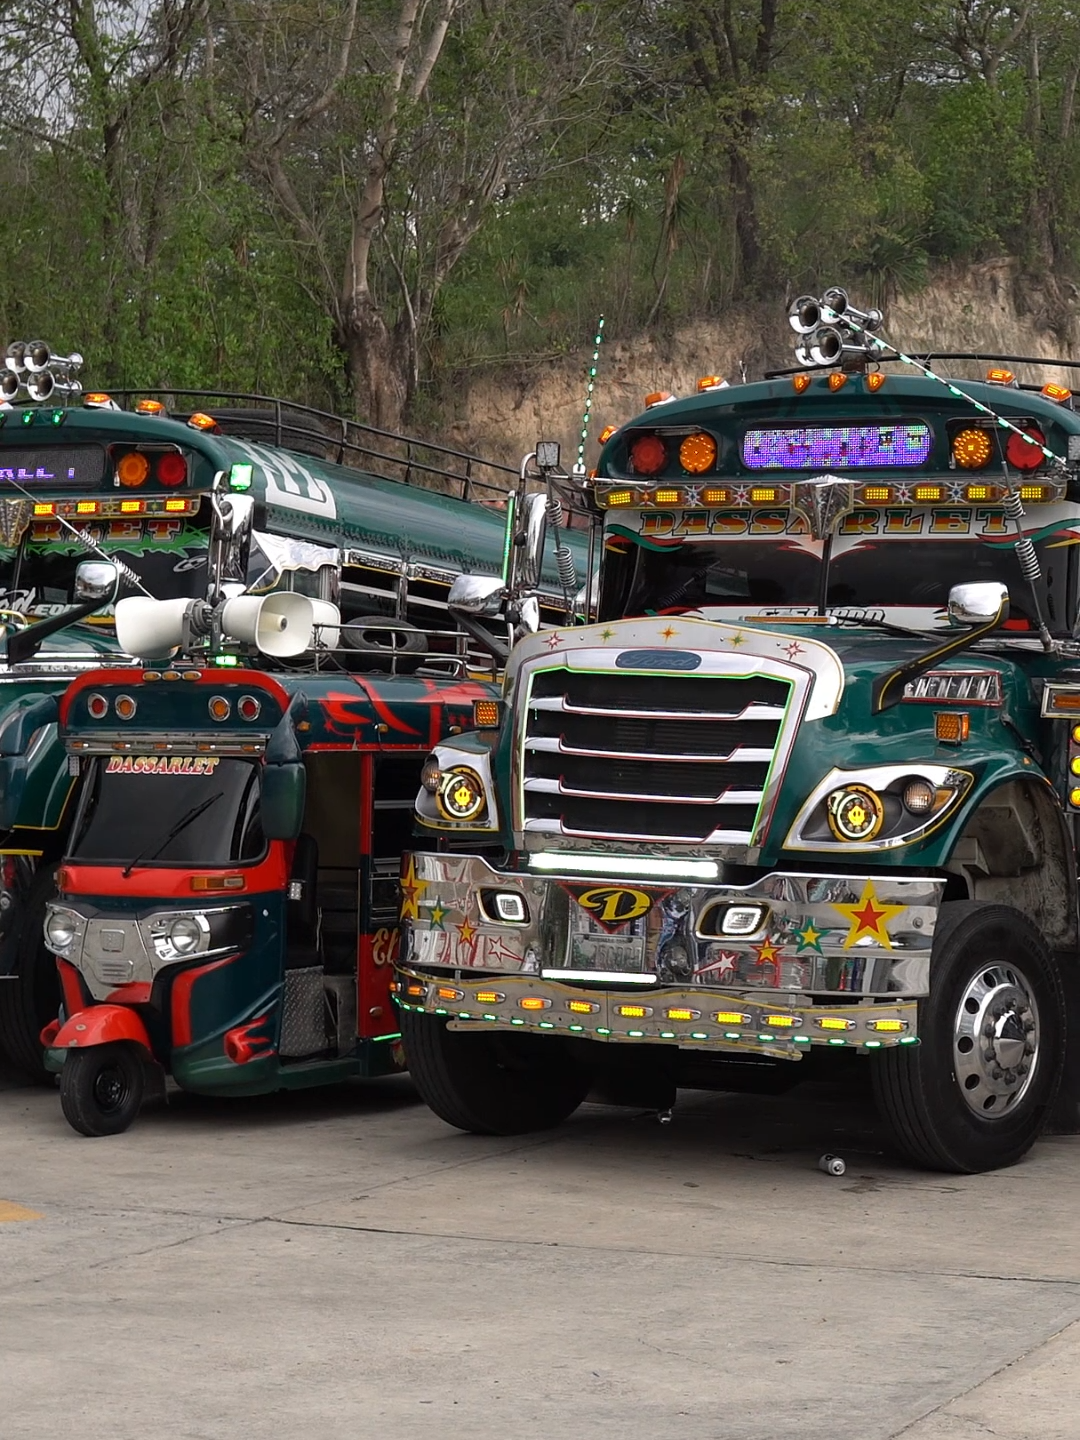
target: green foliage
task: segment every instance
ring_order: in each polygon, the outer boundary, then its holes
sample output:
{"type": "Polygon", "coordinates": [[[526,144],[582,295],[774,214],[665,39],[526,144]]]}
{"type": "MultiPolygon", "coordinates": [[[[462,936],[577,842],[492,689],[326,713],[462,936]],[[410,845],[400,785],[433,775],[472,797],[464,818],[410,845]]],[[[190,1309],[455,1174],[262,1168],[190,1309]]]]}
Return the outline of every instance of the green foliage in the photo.
{"type": "MultiPolygon", "coordinates": [[[[827,9],[761,0],[652,0],[646,4],[460,0],[427,88],[403,94],[367,280],[389,333],[412,346],[419,382],[410,388],[413,419],[435,429],[463,372],[509,360],[520,366],[579,347],[603,311],[609,337],[678,323],[747,299],[844,280],[875,304],[921,284],[930,264],[1010,253],[1063,274],[1080,261],[1080,148],[1075,144],[1080,17],[1062,0],[1007,10],[949,0],[835,0],[827,9]]],[[[343,275],[378,124],[399,0],[362,0],[357,26],[367,48],[334,80],[349,0],[132,3],[56,8],[47,0],[4,4],[0,83],[28,103],[0,109],[0,341],[33,335],[85,353],[90,383],[207,386],[289,394],[328,406],[348,404],[342,319],[343,275]],[[274,182],[267,159],[277,123],[313,106],[280,155],[289,187],[274,182]]]]}

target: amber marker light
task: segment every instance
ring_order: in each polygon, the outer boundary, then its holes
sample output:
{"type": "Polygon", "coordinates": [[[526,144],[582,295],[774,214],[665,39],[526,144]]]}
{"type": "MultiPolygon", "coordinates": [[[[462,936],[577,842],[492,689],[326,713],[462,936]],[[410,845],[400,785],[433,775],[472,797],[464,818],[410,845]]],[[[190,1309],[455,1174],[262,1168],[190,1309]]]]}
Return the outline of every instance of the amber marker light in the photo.
{"type": "Polygon", "coordinates": [[[797,394],[802,394],[807,390],[811,382],[811,375],[807,373],[799,373],[792,377],[792,384],[794,389],[797,394]]]}
{"type": "Polygon", "coordinates": [[[549,999],[540,997],[523,997],[518,1003],[520,1008],[527,1011],[538,1011],[550,1008],[552,1002],[549,999]]]}
{"type": "Polygon", "coordinates": [[[835,392],[839,391],[847,382],[849,377],[844,372],[833,372],[828,377],[828,384],[830,391],[835,392]]]}
{"type": "Polygon", "coordinates": [[[890,503],[893,498],[893,490],[891,486],[875,485],[863,486],[862,493],[862,500],[866,503],[890,503]]]}
{"type": "Polygon", "coordinates": [[[935,714],[935,738],[942,743],[958,744],[968,740],[970,733],[970,715],[966,712],[940,712],[935,714]]]}
{"type": "Polygon", "coordinates": [[[153,415],[158,416],[164,414],[165,410],[165,406],[162,402],[151,399],[140,399],[135,406],[136,413],[146,415],[153,415]]]}
{"type": "Polygon", "coordinates": [[[875,393],[881,389],[885,383],[886,379],[885,373],[880,371],[870,372],[866,377],[866,384],[868,389],[871,393],[875,393]]]}
{"type": "Polygon", "coordinates": [[[685,437],[679,447],[679,459],[682,466],[689,474],[700,474],[713,468],[717,457],[717,445],[715,439],[707,433],[700,432],[685,437]]]}
{"type": "Polygon", "coordinates": [[[1048,383],[1042,388],[1041,393],[1043,396],[1057,403],[1067,403],[1072,397],[1072,392],[1067,387],[1052,383],[1048,383]]]}
{"type": "Polygon", "coordinates": [[[150,467],[148,456],[138,451],[130,451],[121,456],[116,465],[116,477],[123,486],[132,488],[143,484],[149,475],[150,467]]]}
{"type": "Polygon", "coordinates": [[[232,890],[243,890],[245,886],[244,875],[196,875],[191,877],[190,884],[191,890],[197,892],[208,892],[232,890]]]}
{"type": "Polygon", "coordinates": [[[202,431],[216,431],[218,427],[216,420],[212,417],[202,412],[195,412],[188,419],[187,424],[192,428],[202,431]]]}
{"type": "Polygon", "coordinates": [[[655,504],[679,504],[683,498],[683,494],[682,490],[675,488],[661,488],[654,491],[651,498],[655,504]]]}
{"type": "Polygon", "coordinates": [[[780,490],[776,487],[753,487],[750,492],[750,499],[752,504],[775,503],[780,499],[780,490]]]}
{"type": "Polygon", "coordinates": [[[945,496],[945,487],[941,485],[929,484],[923,484],[914,486],[914,498],[916,502],[930,502],[942,500],[945,496]]]}
{"type": "Polygon", "coordinates": [[[717,375],[701,376],[697,382],[697,391],[701,393],[724,388],[728,388],[728,382],[721,376],[717,375]]]}
{"type": "Polygon", "coordinates": [[[599,443],[602,445],[616,433],[618,428],[616,425],[609,424],[602,429],[599,435],[599,443]]]}
{"type": "Polygon", "coordinates": [[[1017,382],[1014,372],[1004,367],[993,367],[987,370],[986,379],[987,383],[1010,386],[1015,386],[1017,382]]]}
{"type": "Polygon", "coordinates": [[[495,728],[499,725],[500,717],[500,706],[498,701],[490,700],[474,701],[474,725],[478,728],[495,728]]]}
{"type": "Polygon", "coordinates": [[[973,427],[960,430],[954,437],[952,443],[952,452],[954,460],[960,468],[968,470],[978,470],[984,468],[989,462],[993,453],[993,441],[990,433],[986,428],[973,427]]]}
{"type": "Polygon", "coordinates": [[[704,505],[720,505],[728,503],[731,497],[731,492],[726,488],[711,487],[701,490],[701,499],[704,505]]]}
{"type": "Polygon", "coordinates": [[[658,405],[674,401],[676,397],[672,393],[664,391],[659,391],[655,392],[651,392],[644,397],[644,407],[648,409],[658,405]]]}

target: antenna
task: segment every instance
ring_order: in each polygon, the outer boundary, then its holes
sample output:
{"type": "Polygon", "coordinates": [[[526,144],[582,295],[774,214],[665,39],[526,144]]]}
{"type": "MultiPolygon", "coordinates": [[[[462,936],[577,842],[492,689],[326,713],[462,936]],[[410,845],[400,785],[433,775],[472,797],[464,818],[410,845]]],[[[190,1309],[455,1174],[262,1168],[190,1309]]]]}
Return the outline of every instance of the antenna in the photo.
{"type": "Polygon", "coordinates": [[[600,315],[594,340],[594,349],[589,369],[582,423],[578,447],[577,460],[573,468],[573,474],[577,477],[584,477],[586,472],[585,461],[585,449],[591,417],[595,382],[598,370],[599,351],[602,343],[605,317],[600,315]]]}

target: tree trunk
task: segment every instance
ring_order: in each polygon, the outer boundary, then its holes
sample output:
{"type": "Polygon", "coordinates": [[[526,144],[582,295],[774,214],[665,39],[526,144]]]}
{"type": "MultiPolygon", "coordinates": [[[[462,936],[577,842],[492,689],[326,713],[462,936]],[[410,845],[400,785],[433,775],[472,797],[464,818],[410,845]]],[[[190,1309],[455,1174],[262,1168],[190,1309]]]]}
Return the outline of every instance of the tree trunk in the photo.
{"type": "Polygon", "coordinates": [[[338,341],[345,355],[347,377],[356,415],[361,422],[390,431],[400,430],[404,411],[409,395],[408,377],[409,365],[408,356],[397,335],[388,327],[379,308],[368,293],[353,295],[343,317],[338,341]]]}

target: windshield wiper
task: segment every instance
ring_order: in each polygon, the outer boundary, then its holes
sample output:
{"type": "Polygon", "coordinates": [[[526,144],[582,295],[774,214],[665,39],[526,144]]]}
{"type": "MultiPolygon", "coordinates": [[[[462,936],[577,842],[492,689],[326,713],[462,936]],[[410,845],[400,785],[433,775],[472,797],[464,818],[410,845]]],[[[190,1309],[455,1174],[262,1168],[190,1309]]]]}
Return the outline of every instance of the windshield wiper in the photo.
{"type": "Polygon", "coordinates": [[[152,849],[146,848],[130,861],[122,871],[123,878],[127,878],[135,867],[145,860],[154,858],[184,829],[215,802],[223,796],[224,792],[220,791],[213,794],[189,809],[172,827],[160,842],[152,849]]]}

